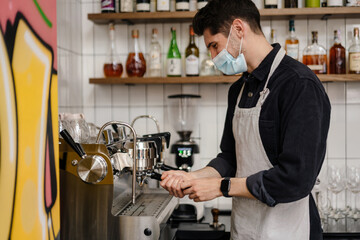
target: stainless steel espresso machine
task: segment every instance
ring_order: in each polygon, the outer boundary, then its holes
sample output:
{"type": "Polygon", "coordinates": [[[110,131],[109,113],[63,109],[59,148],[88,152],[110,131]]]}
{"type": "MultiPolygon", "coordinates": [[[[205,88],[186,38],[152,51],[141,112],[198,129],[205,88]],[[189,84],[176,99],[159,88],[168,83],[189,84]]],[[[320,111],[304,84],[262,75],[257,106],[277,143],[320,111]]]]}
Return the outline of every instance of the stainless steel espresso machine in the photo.
{"type": "Polygon", "coordinates": [[[102,126],[94,144],[81,144],[75,143],[69,134],[64,129],[60,134],[64,138],[60,140],[60,181],[61,239],[74,239],[78,240],[85,239],[116,239],[125,240],[146,239],[166,239],[166,222],[177,204],[177,200],[172,197],[165,190],[148,188],[146,183],[148,178],[160,180],[161,175],[158,171],[167,168],[161,157],[164,150],[163,146],[168,146],[170,139],[170,133],[159,133],[145,136],[137,137],[135,130],[129,125],[125,123],[112,121],[102,126]],[[131,129],[130,134],[126,134],[125,128],[131,129]],[[113,129],[106,129],[111,125],[113,129]]]}

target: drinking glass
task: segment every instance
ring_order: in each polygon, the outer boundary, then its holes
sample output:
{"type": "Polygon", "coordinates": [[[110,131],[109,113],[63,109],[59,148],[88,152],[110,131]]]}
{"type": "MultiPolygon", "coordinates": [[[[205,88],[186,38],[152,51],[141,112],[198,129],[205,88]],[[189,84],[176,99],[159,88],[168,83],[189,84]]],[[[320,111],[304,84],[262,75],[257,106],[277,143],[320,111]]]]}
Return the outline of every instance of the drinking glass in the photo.
{"type": "Polygon", "coordinates": [[[351,192],[351,193],[355,195],[355,205],[350,215],[349,213],[349,217],[354,219],[355,220],[360,219],[360,210],[357,205],[358,201],[358,196],[360,192],[360,168],[355,167],[351,166],[352,167],[348,167],[347,172],[347,179],[346,184],[347,182],[347,187],[351,192]]]}
{"type": "Polygon", "coordinates": [[[343,213],[339,210],[338,205],[338,194],[343,191],[345,186],[344,179],[344,175],[342,169],[334,167],[335,166],[330,166],[328,169],[327,175],[328,181],[328,190],[335,194],[335,208],[329,217],[338,220],[345,217],[343,213]]]}

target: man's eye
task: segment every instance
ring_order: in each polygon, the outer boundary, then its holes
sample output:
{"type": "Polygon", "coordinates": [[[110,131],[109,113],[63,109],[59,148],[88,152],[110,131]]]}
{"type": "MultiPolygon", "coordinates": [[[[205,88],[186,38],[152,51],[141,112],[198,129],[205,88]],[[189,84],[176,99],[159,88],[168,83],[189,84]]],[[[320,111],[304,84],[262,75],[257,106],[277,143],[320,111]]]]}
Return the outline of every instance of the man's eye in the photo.
{"type": "Polygon", "coordinates": [[[217,44],[213,44],[213,48],[216,49],[217,49],[218,45],[217,44]]]}

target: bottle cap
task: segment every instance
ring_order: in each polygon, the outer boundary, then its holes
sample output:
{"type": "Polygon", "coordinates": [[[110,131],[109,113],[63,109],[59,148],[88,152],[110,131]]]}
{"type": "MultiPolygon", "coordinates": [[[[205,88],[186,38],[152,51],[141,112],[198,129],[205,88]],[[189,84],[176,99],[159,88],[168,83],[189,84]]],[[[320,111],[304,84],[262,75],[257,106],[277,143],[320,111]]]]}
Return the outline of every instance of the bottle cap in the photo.
{"type": "Polygon", "coordinates": [[[132,32],[132,38],[139,38],[139,30],[137,29],[133,29],[132,32]]]}
{"type": "Polygon", "coordinates": [[[292,19],[290,20],[289,21],[289,31],[294,30],[295,30],[294,24],[294,20],[292,19]]]}
{"type": "Polygon", "coordinates": [[[171,27],[171,31],[176,31],[176,28],[175,27],[171,27]]]}
{"type": "Polygon", "coordinates": [[[156,34],[157,36],[158,32],[158,30],[159,29],[156,28],[152,29],[152,34],[156,34]]]}
{"type": "Polygon", "coordinates": [[[192,36],[194,36],[195,35],[193,27],[193,25],[190,25],[189,28],[191,37],[192,36]]]}
{"type": "Polygon", "coordinates": [[[357,27],[355,28],[354,29],[354,36],[359,36],[359,28],[357,27]]]}
{"type": "Polygon", "coordinates": [[[111,22],[109,24],[109,30],[114,30],[115,29],[114,24],[115,23],[111,22]]]}

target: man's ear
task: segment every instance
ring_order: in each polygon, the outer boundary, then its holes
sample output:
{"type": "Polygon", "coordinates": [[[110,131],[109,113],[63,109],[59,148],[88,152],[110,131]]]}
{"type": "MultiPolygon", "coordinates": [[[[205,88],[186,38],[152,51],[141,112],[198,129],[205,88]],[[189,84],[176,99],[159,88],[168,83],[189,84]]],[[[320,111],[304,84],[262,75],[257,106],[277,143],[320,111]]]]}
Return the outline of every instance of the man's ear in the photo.
{"type": "Polygon", "coordinates": [[[243,20],[239,19],[235,19],[232,24],[234,33],[236,33],[236,36],[239,38],[243,38],[244,36],[244,35],[246,28],[246,24],[243,20]]]}

